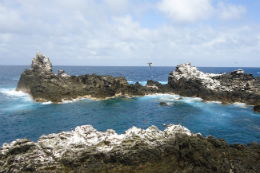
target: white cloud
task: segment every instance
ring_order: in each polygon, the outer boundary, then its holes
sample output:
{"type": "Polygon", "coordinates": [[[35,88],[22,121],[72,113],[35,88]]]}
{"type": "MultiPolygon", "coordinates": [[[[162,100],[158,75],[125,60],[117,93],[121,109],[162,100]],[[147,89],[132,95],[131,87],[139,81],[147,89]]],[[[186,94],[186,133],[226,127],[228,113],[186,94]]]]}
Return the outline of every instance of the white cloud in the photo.
{"type": "Polygon", "coordinates": [[[195,22],[199,20],[203,20],[211,18],[212,15],[214,11],[214,7],[211,4],[211,0],[161,0],[163,1],[159,3],[159,9],[163,12],[174,21],[178,22],[182,22],[186,23],[195,22]]]}
{"type": "Polygon", "coordinates": [[[218,5],[219,9],[218,7],[218,16],[221,20],[225,20],[240,19],[245,13],[246,15],[247,10],[246,7],[242,6],[243,5],[238,5],[230,4],[226,5],[222,2],[221,1],[218,5]]]}
{"type": "Polygon", "coordinates": [[[12,9],[9,9],[5,7],[0,3],[0,32],[8,33],[11,32],[16,32],[16,33],[20,31],[21,27],[23,27],[24,23],[21,18],[21,17],[18,12],[12,9]],[[17,27],[18,26],[20,27],[17,27]]]}
{"type": "Polygon", "coordinates": [[[126,11],[129,5],[128,2],[128,0],[105,0],[103,1],[107,4],[105,5],[108,5],[110,10],[113,12],[118,13],[122,13],[126,11]]]}
{"type": "Polygon", "coordinates": [[[212,6],[212,0],[162,0],[159,4],[158,6],[159,10],[160,10],[166,14],[169,18],[175,22],[182,23],[193,23],[202,20],[206,20],[210,19],[215,16],[220,19],[223,20],[233,20],[240,19],[245,13],[246,15],[247,10],[245,6],[232,4],[226,4],[222,2],[219,2],[217,7],[212,6]]]}
{"type": "MultiPolygon", "coordinates": [[[[201,0],[187,1],[162,1],[161,5],[164,3],[169,3],[169,9],[165,7],[164,12],[170,16],[173,21],[185,23],[195,22],[191,28],[184,25],[175,25],[172,23],[165,23],[154,28],[143,28],[141,23],[136,16],[129,12],[133,9],[138,9],[138,15],[142,15],[145,10],[149,8],[147,15],[152,11],[154,16],[158,13],[163,14],[154,8],[155,4],[145,1],[145,7],[141,7],[143,1],[123,1],[121,5],[116,6],[112,5],[117,1],[108,1],[80,0],[76,1],[68,0],[52,0],[50,4],[45,1],[33,0],[15,0],[11,1],[0,1],[0,64],[22,64],[29,65],[36,51],[40,51],[51,59],[53,65],[145,65],[149,60],[155,65],[164,65],[173,66],[181,63],[190,62],[194,65],[201,66],[232,66],[235,61],[242,62],[246,66],[252,66],[259,64],[257,55],[260,55],[260,25],[241,24],[234,26],[230,25],[218,25],[214,26],[206,25],[197,21],[209,19],[222,11],[212,6],[211,1],[201,0]],[[171,2],[179,2],[179,7],[178,5],[173,6],[171,2]],[[111,12],[118,7],[119,12],[111,12]],[[120,11],[120,7],[125,10],[120,11]]],[[[228,12],[230,6],[223,4],[228,12]]]]}

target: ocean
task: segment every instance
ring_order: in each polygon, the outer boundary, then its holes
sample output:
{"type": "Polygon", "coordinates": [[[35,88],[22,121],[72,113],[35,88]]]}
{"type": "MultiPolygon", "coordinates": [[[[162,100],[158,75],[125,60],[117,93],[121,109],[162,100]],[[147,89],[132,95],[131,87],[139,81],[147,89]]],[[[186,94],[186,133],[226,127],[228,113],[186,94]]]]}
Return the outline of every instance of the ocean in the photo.
{"type": "MultiPolygon", "coordinates": [[[[252,107],[241,103],[227,105],[223,105],[217,102],[204,102],[199,98],[194,98],[184,97],[180,100],[178,95],[158,94],[141,97],[129,98],[122,97],[99,101],[97,100],[84,99],[73,102],[66,102],[62,104],[42,103],[35,103],[28,94],[15,91],[21,73],[31,66],[0,66],[0,147],[5,142],[9,143],[17,139],[26,137],[35,142],[43,134],[57,133],[61,131],[69,131],[77,126],[90,124],[99,131],[113,129],[119,134],[123,133],[132,126],[145,129],[152,125],[156,126],[161,130],[167,128],[162,124],[180,124],[195,132],[199,132],[205,137],[209,135],[225,139],[229,144],[236,143],[240,143],[247,144],[253,141],[260,142],[260,114],[253,112],[252,107]],[[159,102],[167,102],[170,106],[160,106],[159,102]]],[[[163,84],[167,83],[169,73],[175,70],[175,67],[136,67],[112,67],[76,66],[54,66],[53,70],[56,74],[58,70],[65,70],[68,75],[79,75],[95,73],[101,75],[124,76],[131,85],[138,81],[140,84],[145,85],[148,78],[157,81],[163,84]]],[[[214,73],[228,73],[237,69],[242,69],[247,73],[252,73],[255,77],[260,76],[260,68],[228,67],[198,67],[199,71],[214,73]]]]}

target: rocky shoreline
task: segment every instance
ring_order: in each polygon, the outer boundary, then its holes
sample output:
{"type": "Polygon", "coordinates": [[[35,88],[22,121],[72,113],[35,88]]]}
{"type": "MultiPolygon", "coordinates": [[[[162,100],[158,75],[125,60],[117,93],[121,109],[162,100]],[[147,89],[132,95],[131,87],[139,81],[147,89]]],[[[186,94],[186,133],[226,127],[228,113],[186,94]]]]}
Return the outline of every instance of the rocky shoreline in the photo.
{"type": "Polygon", "coordinates": [[[256,173],[260,171],[260,143],[252,142],[246,146],[242,144],[234,144],[228,145],[226,141],[222,139],[217,139],[212,136],[204,137],[198,133],[194,133],[180,125],[169,125],[163,132],[153,125],[145,130],[134,127],[130,128],[124,134],[118,135],[114,130],[109,129],[105,132],[99,132],[90,125],[76,127],[75,130],[68,132],[61,132],[57,134],[42,135],[36,143],[26,139],[18,139],[10,143],[4,143],[2,148],[0,148],[0,172],[177,172],[219,172],[223,173],[228,172],[254,172],[256,173]]]}

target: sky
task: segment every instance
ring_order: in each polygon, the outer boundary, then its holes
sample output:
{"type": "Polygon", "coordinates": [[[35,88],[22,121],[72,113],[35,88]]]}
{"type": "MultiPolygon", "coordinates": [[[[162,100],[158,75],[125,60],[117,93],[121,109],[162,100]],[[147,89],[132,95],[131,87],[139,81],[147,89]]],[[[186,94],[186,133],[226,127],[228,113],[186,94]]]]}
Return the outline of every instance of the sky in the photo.
{"type": "Polygon", "coordinates": [[[38,50],[49,58],[53,65],[107,66],[146,66],[149,61],[154,66],[175,66],[182,63],[190,62],[192,66],[207,67],[260,67],[260,0],[255,0],[0,0],[0,65],[30,65],[38,50]]]}

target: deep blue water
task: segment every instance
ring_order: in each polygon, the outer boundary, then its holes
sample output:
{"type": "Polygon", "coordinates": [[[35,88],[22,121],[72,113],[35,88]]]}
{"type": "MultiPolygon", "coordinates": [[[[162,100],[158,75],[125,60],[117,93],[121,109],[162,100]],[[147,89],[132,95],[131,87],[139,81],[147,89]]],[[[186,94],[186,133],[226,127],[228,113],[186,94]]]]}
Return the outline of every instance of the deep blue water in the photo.
{"type": "MultiPolygon", "coordinates": [[[[194,132],[200,132],[203,136],[212,135],[218,138],[223,138],[229,143],[242,143],[247,144],[252,141],[260,142],[260,114],[252,112],[252,107],[241,104],[222,105],[218,103],[212,102],[206,103],[197,98],[185,98],[182,100],[178,100],[179,96],[171,95],[157,95],[131,98],[117,98],[101,101],[95,101],[87,99],[79,100],[75,102],[60,104],[52,104],[34,103],[28,95],[20,92],[14,92],[21,73],[30,66],[0,66],[0,146],[5,142],[9,143],[15,139],[27,137],[35,142],[43,134],[57,133],[61,131],[69,131],[76,126],[90,124],[99,131],[113,128],[119,135],[134,125],[139,128],[146,128],[152,125],[156,125],[161,130],[165,129],[164,124],[176,124],[180,123],[194,132]],[[160,101],[168,102],[171,106],[159,106],[160,101]]],[[[130,84],[138,81],[144,85],[149,78],[162,83],[167,83],[168,74],[176,68],[174,67],[153,67],[150,69],[146,67],[98,67],[68,66],[53,66],[54,72],[60,69],[64,70],[71,75],[79,75],[95,73],[101,75],[124,76],[130,84]]],[[[199,67],[198,69],[204,72],[219,73],[230,72],[239,68],[223,67],[199,67]]],[[[248,73],[252,73],[255,77],[260,75],[260,68],[241,68],[248,73]]]]}

